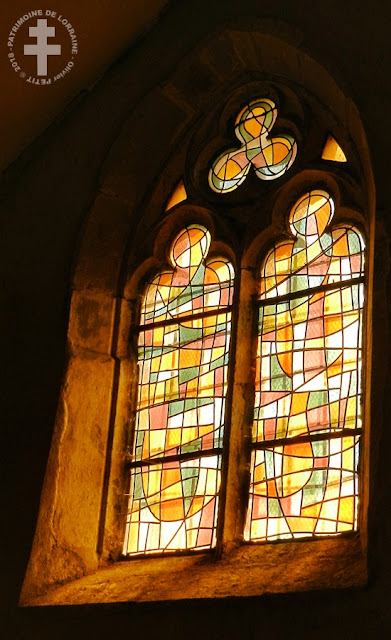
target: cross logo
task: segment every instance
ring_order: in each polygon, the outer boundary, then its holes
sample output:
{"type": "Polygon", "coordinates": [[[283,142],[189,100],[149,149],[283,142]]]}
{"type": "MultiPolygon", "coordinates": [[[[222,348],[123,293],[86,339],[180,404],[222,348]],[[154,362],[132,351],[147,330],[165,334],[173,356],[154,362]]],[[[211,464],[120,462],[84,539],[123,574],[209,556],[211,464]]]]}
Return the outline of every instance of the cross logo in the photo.
{"type": "Polygon", "coordinates": [[[24,55],[35,55],[37,58],[37,76],[47,76],[47,65],[48,55],[61,55],[61,45],[48,44],[47,39],[55,36],[55,27],[47,27],[47,19],[37,19],[37,26],[33,27],[29,27],[29,37],[36,37],[37,41],[35,45],[28,44],[24,46],[24,55]]]}

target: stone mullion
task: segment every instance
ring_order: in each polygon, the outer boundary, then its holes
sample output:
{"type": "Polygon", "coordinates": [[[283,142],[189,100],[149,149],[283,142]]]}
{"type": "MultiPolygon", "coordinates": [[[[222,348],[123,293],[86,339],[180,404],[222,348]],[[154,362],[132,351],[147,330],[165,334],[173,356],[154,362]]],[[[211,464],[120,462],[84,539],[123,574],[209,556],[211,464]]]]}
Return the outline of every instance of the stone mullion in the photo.
{"type": "Polygon", "coordinates": [[[220,529],[220,536],[221,552],[228,551],[242,542],[245,517],[248,499],[251,432],[253,419],[255,364],[257,337],[256,326],[257,310],[253,300],[255,289],[253,270],[243,269],[241,273],[240,282],[236,281],[237,292],[236,301],[237,305],[233,325],[236,318],[236,334],[232,346],[231,397],[227,399],[229,415],[229,431],[226,438],[225,462],[223,469],[225,473],[222,500],[222,525],[220,529]]]}

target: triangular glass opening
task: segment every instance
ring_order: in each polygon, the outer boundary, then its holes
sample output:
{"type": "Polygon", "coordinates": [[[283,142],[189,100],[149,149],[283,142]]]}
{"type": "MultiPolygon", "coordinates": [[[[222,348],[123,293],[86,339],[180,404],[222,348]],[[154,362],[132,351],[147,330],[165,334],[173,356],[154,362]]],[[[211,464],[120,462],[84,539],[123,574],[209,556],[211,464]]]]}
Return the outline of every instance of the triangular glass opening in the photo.
{"type": "Polygon", "coordinates": [[[336,162],[347,162],[347,159],[343,151],[338,143],[333,136],[329,135],[323,150],[321,158],[325,160],[330,160],[336,162]]]}
{"type": "Polygon", "coordinates": [[[187,195],[183,180],[181,180],[175,188],[170,197],[166,206],[166,211],[172,208],[177,204],[187,199],[187,195]]]}

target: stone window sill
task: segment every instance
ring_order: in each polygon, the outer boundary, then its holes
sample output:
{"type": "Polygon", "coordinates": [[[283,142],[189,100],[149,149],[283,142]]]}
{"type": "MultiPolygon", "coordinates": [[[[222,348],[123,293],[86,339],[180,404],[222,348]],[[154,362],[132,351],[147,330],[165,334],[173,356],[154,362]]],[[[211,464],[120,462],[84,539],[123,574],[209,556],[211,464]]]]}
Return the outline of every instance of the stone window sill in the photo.
{"type": "Polygon", "coordinates": [[[209,554],[136,559],[118,562],[72,582],[53,588],[44,595],[22,601],[20,606],[73,605],[99,603],[161,601],[187,599],[202,599],[255,596],[267,593],[284,593],[365,586],[367,579],[365,556],[361,547],[360,538],[357,534],[349,537],[257,545],[243,545],[217,561],[209,554]]]}

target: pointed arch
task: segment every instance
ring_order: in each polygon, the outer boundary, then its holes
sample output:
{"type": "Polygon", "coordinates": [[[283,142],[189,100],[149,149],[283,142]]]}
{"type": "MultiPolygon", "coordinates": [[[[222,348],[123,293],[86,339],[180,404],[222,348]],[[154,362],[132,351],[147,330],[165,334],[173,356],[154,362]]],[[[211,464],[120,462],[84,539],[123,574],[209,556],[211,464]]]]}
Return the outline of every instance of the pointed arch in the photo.
{"type": "MultiPolygon", "coordinates": [[[[237,341],[240,345],[234,364],[235,378],[232,400],[238,429],[232,429],[227,454],[227,489],[221,550],[233,551],[243,535],[243,508],[238,508],[237,495],[244,495],[243,474],[234,474],[235,465],[246,471],[246,455],[242,447],[252,399],[251,382],[248,373],[248,355],[252,348],[254,272],[258,254],[254,245],[270,246],[281,233],[287,233],[282,221],[286,208],[278,206],[280,199],[298,190],[297,175],[285,175],[284,189],[268,192],[269,198],[263,198],[263,211],[253,195],[243,205],[233,198],[231,208],[217,200],[222,194],[207,196],[209,164],[227,141],[226,123],[254,94],[254,84],[281,95],[300,123],[300,95],[310,95],[309,107],[326,118],[332,112],[335,137],[342,143],[350,162],[349,168],[364,176],[358,196],[354,188],[345,192],[358,200],[369,230],[367,260],[370,275],[373,261],[374,185],[365,135],[357,109],[323,68],[310,57],[283,40],[254,29],[240,32],[230,29],[207,40],[178,65],[164,84],[153,86],[128,115],[103,164],[99,189],[83,230],[73,279],[68,332],[68,362],[64,377],[34,544],[24,587],[24,601],[46,591],[54,583],[70,581],[118,559],[122,545],[124,521],[124,494],[128,489],[123,481],[129,428],[129,406],[136,398],[135,344],[128,338],[139,324],[139,295],[134,284],[143,272],[158,270],[163,262],[153,246],[164,246],[163,228],[168,218],[163,205],[185,171],[184,182],[188,207],[208,208],[222,242],[230,235],[238,257],[243,253],[237,341]],[[187,81],[189,64],[204,70],[214,94],[195,87],[187,81]],[[149,163],[141,163],[136,150],[147,147],[149,163]],[[229,64],[219,65],[222,50],[226,61],[235,61],[234,70],[229,64]],[[221,125],[214,137],[211,133],[212,121],[221,125]],[[209,61],[205,66],[205,51],[209,61]]],[[[319,170],[310,153],[303,164],[295,163],[303,181],[312,184],[319,170]]],[[[365,580],[365,568],[359,561],[356,574],[347,578],[350,585],[365,580]]],[[[188,208],[179,202],[174,212],[189,224],[188,208]]],[[[253,592],[243,576],[243,594],[253,592]]],[[[370,356],[366,365],[366,378],[370,380],[370,356]]],[[[368,277],[367,298],[371,300],[371,281],[368,277]]],[[[223,596],[234,592],[230,581],[223,596]]],[[[257,566],[262,563],[262,551],[257,552],[257,566]]],[[[157,598],[167,596],[157,588],[157,598]]],[[[188,598],[199,591],[189,589],[188,598]]],[[[338,556],[338,547],[328,547],[338,556]]],[[[258,579],[257,593],[263,591],[258,579]]],[[[368,442],[369,428],[363,438],[368,442]]]]}

